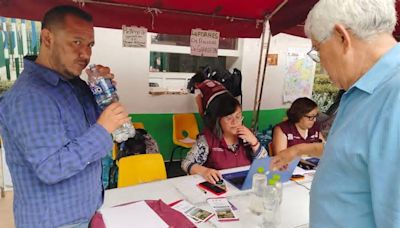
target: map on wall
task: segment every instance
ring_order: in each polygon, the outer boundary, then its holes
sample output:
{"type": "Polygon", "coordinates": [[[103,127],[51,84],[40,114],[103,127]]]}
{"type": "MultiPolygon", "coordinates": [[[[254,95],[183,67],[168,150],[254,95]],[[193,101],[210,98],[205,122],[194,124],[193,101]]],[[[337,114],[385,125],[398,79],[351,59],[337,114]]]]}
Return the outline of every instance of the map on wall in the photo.
{"type": "Polygon", "coordinates": [[[308,49],[302,48],[288,48],[286,75],[284,82],[284,91],[283,98],[284,102],[292,102],[296,99],[300,97],[311,97],[312,93],[315,71],[316,64],[312,59],[307,56],[308,49]]]}

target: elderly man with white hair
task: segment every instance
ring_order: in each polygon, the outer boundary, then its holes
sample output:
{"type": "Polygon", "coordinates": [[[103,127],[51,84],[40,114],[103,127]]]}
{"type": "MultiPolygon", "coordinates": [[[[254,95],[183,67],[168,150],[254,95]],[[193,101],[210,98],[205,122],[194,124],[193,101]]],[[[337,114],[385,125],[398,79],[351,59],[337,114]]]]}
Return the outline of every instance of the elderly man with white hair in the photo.
{"type": "Polygon", "coordinates": [[[306,21],[305,32],[312,41],[313,47],[309,54],[315,61],[320,62],[327,71],[332,82],[338,87],[347,91],[342,97],[337,116],[330,131],[321,161],[313,182],[310,197],[310,227],[350,227],[354,228],[383,227],[400,227],[400,62],[400,46],[392,36],[396,21],[395,0],[320,0],[310,12],[306,21]]]}

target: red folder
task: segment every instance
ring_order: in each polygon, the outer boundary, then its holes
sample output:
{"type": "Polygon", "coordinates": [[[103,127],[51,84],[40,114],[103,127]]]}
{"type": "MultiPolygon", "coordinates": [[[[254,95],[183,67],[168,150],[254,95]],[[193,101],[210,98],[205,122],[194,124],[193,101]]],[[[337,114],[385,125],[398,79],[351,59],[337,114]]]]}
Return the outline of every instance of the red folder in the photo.
{"type": "MultiPolygon", "coordinates": [[[[192,222],[179,212],[173,209],[168,205],[166,204],[161,200],[145,200],[149,207],[153,209],[164,222],[168,224],[171,228],[175,227],[190,228],[196,227],[192,222]]],[[[91,221],[90,227],[93,228],[106,228],[102,216],[100,212],[96,212],[91,221]]],[[[134,203],[136,202],[131,202],[134,203]]],[[[125,205],[127,204],[122,204],[125,205]]],[[[118,205],[121,206],[123,205],[118,205]]]]}

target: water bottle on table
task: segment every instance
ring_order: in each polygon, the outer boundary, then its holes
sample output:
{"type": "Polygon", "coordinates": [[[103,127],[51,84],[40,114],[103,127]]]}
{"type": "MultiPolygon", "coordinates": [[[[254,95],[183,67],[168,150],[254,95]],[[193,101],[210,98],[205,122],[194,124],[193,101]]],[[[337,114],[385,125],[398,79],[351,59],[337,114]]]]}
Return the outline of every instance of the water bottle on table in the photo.
{"type": "MultiPolygon", "coordinates": [[[[90,88],[94,96],[97,103],[102,110],[110,104],[119,100],[119,98],[116,92],[116,88],[112,83],[110,79],[102,77],[97,70],[95,64],[91,64],[89,67],[90,73],[88,73],[88,79],[90,88]]],[[[135,136],[135,130],[130,121],[125,123],[119,128],[112,133],[114,141],[119,143],[127,140],[127,139],[135,136]]]]}
{"type": "Polygon", "coordinates": [[[262,214],[264,209],[263,204],[263,192],[267,182],[266,181],[266,176],[264,172],[264,168],[263,167],[259,167],[257,171],[258,172],[253,175],[252,184],[252,189],[253,193],[251,198],[250,205],[249,209],[255,214],[258,215],[262,214]]]}
{"type": "Polygon", "coordinates": [[[279,194],[277,189],[275,185],[276,184],[276,180],[274,179],[270,179],[267,186],[265,186],[263,200],[264,209],[263,216],[263,220],[262,227],[275,228],[277,227],[278,223],[277,217],[277,213],[279,205],[279,194]]]}

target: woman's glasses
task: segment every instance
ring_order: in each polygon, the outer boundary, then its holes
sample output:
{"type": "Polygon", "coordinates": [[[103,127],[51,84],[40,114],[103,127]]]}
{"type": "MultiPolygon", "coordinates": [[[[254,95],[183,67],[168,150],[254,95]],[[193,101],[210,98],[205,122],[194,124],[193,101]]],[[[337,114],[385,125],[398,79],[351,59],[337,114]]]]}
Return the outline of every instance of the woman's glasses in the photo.
{"type": "Polygon", "coordinates": [[[235,115],[229,115],[222,118],[227,122],[233,123],[231,122],[235,121],[235,123],[238,122],[242,123],[241,122],[243,121],[244,117],[240,114],[240,115],[233,116],[235,115]]]}
{"type": "Polygon", "coordinates": [[[304,117],[308,118],[308,120],[312,121],[316,121],[317,116],[318,118],[318,113],[317,115],[311,115],[313,116],[308,115],[304,115],[304,117]]]}

